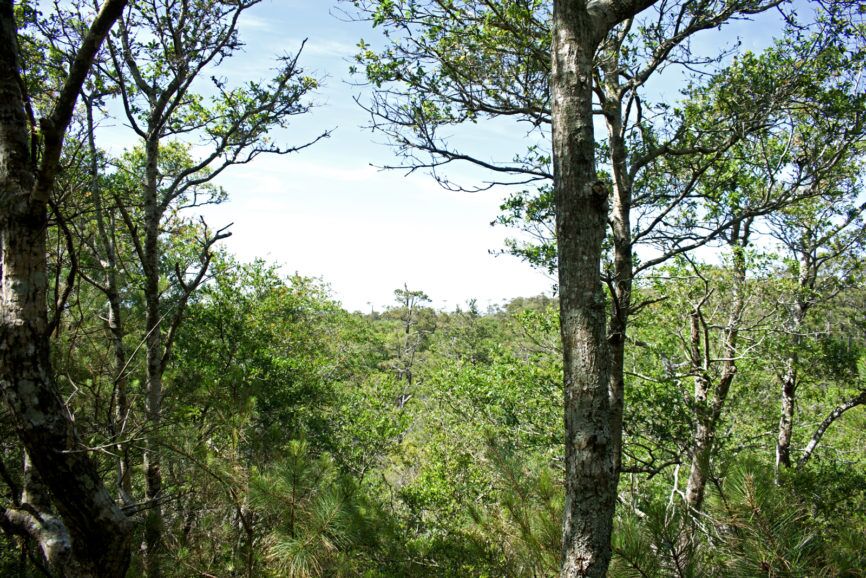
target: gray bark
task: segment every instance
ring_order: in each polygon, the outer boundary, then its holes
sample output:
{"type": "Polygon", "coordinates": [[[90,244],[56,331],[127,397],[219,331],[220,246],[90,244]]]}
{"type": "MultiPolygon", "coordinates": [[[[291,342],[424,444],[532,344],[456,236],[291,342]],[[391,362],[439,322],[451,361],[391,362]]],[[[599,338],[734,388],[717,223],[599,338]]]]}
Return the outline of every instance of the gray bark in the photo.
{"type": "Polygon", "coordinates": [[[817,265],[812,256],[811,247],[802,249],[800,256],[800,271],[796,299],[792,316],[790,329],[792,333],[791,352],[785,362],[786,369],[781,384],[781,403],[779,427],[776,449],[775,474],[778,482],[781,468],[791,468],[791,448],[798,376],[799,353],[803,340],[801,334],[806,317],[811,305],[812,294],[815,288],[818,270],[817,265]]]}
{"type": "Polygon", "coordinates": [[[159,281],[159,226],[163,215],[158,198],[158,177],[159,137],[154,128],[145,145],[146,162],[144,187],[143,191],[145,218],[144,260],[142,264],[145,276],[144,291],[146,310],[146,382],[145,401],[147,421],[150,432],[145,441],[144,461],[146,498],[150,505],[145,519],[143,550],[146,574],[150,578],[159,578],[162,574],[160,561],[161,557],[163,524],[161,503],[162,488],[161,460],[158,439],[160,432],[162,412],[163,347],[162,340],[159,281]]]}
{"type": "Polygon", "coordinates": [[[3,522],[35,538],[50,564],[56,564],[62,550],[70,551],[73,562],[61,564],[66,574],[86,576],[123,576],[129,562],[130,522],[109,496],[59,396],[49,358],[49,340],[46,297],[47,281],[46,240],[48,194],[52,188],[63,139],[77,96],[99,46],[126,3],[122,0],[109,0],[101,10],[78,51],[50,116],[42,122],[43,148],[38,166],[35,161],[36,141],[30,139],[35,128],[28,119],[17,57],[17,35],[12,0],[1,0],[0,5],[0,389],[18,435],[43,485],[51,494],[51,504],[38,499],[39,508],[22,500],[21,508],[2,508],[3,522]],[[53,505],[60,517],[48,511],[53,505]]]}
{"type": "Polygon", "coordinates": [[[612,444],[616,473],[621,469],[624,407],[624,362],[628,323],[630,313],[633,276],[633,249],[630,214],[632,201],[633,185],[629,171],[624,129],[621,95],[619,57],[619,44],[607,55],[603,65],[604,81],[599,89],[603,95],[602,110],[607,124],[613,179],[612,203],[610,215],[610,222],[613,244],[613,277],[611,285],[612,308],[610,318],[609,341],[611,357],[611,369],[609,381],[612,444]]]}
{"type": "Polygon", "coordinates": [[[791,468],[790,449],[793,432],[793,421],[795,409],[795,395],[797,379],[797,369],[798,355],[795,350],[786,361],[786,367],[781,386],[781,402],[779,428],[777,440],[775,467],[777,482],[782,467],[791,468]]]}
{"type": "Polygon", "coordinates": [[[554,2],[551,76],[553,157],[557,241],[558,245],[561,337],[563,346],[566,491],[563,530],[561,577],[605,576],[611,555],[610,541],[616,497],[616,461],[611,428],[610,385],[610,356],[606,327],[606,305],[600,274],[603,241],[606,233],[608,209],[608,189],[596,176],[592,109],[593,57],[602,39],[613,26],[653,2],[585,2],[560,0],[554,2]]]}
{"type": "Polygon", "coordinates": [[[592,59],[599,40],[588,12],[577,2],[554,2],[552,85],[554,172],[559,262],[560,316],[564,361],[566,485],[561,577],[604,576],[611,556],[610,541],[615,501],[614,463],[612,450],[608,391],[609,361],[606,339],[605,302],[600,276],[601,251],[607,223],[607,187],[596,179],[592,117],[592,59]]]}
{"type": "Polygon", "coordinates": [[[93,112],[94,105],[91,97],[83,98],[87,116],[88,147],[90,152],[91,194],[93,200],[98,242],[99,262],[103,264],[104,277],[103,284],[95,284],[105,294],[107,301],[106,327],[111,341],[114,360],[113,401],[113,411],[111,427],[111,433],[118,441],[116,448],[117,456],[117,488],[123,502],[130,504],[132,491],[129,454],[126,445],[119,441],[124,434],[130,410],[127,388],[127,353],[123,341],[125,334],[118,276],[118,259],[116,245],[113,234],[113,220],[104,206],[100,182],[93,112]]]}

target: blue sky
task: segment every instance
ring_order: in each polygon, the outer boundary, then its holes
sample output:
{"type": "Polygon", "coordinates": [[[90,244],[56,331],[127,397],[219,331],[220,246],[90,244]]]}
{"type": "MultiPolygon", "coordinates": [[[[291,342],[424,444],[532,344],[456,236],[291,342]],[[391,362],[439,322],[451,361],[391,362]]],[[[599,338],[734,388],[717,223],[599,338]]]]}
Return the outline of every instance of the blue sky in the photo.
{"type": "MultiPolygon", "coordinates": [[[[331,137],[296,155],[261,157],[249,165],[230,168],[218,181],[229,193],[229,202],[203,212],[214,228],[232,222],[233,235],[224,245],[244,261],[260,257],[281,264],[285,272],[323,278],[346,308],[353,310],[379,309],[392,302],[393,290],[404,285],[426,291],[438,306],[451,308],[475,297],[484,305],[512,297],[549,291],[551,280],[509,257],[492,257],[488,250],[501,248],[508,231],[491,227],[504,191],[473,194],[446,192],[424,173],[411,175],[374,168],[394,161],[391,150],[381,142],[383,138],[364,129],[366,114],[352,99],[365,91],[351,80],[348,70],[358,39],[374,36],[367,24],[347,22],[333,15],[331,3],[312,0],[266,0],[243,15],[239,29],[246,49],[220,67],[219,74],[232,82],[265,78],[277,55],[296,52],[304,37],[308,39],[301,59],[305,72],[323,80],[314,100],[316,106],[309,115],[295,118],[289,128],[271,136],[284,144],[301,144],[326,129],[335,129],[331,137]]],[[[117,150],[131,145],[119,120],[105,123],[103,144],[117,150]]],[[[492,142],[503,142],[497,131],[489,131],[492,142]]]]}
{"type": "MultiPolygon", "coordinates": [[[[232,82],[265,78],[277,55],[295,52],[306,37],[307,42],[301,61],[306,72],[322,80],[311,114],[295,118],[290,127],[271,136],[283,144],[301,144],[327,129],[335,129],[331,137],[294,156],[260,158],[250,164],[231,168],[218,181],[230,194],[227,203],[204,211],[209,224],[217,228],[233,221],[233,236],[225,242],[228,249],[244,261],[259,257],[281,264],[286,272],[319,277],[329,284],[335,297],[351,310],[378,309],[392,302],[393,290],[405,284],[428,293],[436,306],[452,308],[474,297],[483,306],[516,297],[549,292],[553,280],[513,258],[492,256],[489,251],[503,248],[503,239],[516,233],[490,225],[507,190],[493,190],[474,194],[445,191],[428,175],[379,170],[375,167],[395,163],[393,151],[383,143],[383,137],[364,128],[368,118],[352,97],[366,98],[366,89],[349,75],[350,62],[360,38],[376,43],[377,35],[366,23],[342,19],[333,2],[320,0],[265,0],[242,17],[239,30],[246,46],[243,52],[220,66],[219,74],[232,82]]],[[[502,123],[482,123],[459,135],[493,158],[507,159],[524,146],[525,130],[502,123]]],[[[725,30],[725,40],[749,34],[744,44],[757,50],[768,42],[767,28],[744,22],[725,30]]],[[[129,145],[120,121],[106,123],[104,147],[121,148],[129,145]]],[[[483,181],[485,175],[464,166],[448,173],[467,183],[483,181]]],[[[675,96],[679,83],[674,76],[655,84],[659,94],[675,96]]],[[[708,50],[719,43],[718,33],[704,42],[708,50]]]]}
{"type": "MultiPolygon", "coordinates": [[[[380,170],[376,167],[396,162],[382,136],[363,128],[369,117],[353,100],[354,95],[365,99],[366,89],[350,76],[349,67],[359,39],[376,39],[368,23],[350,22],[338,16],[331,2],[308,0],[266,0],[246,14],[239,27],[247,48],[220,71],[230,79],[266,75],[273,55],[295,51],[307,37],[302,60],[306,72],[323,80],[314,110],[275,136],[287,143],[303,142],[325,129],[335,128],[331,137],[293,156],[261,158],[248,166],[235,167],[219,181],[231,194],[228,203],[207,210],[207,220],[215,225],[234,221],[227,247],[242,259],[261,257],[281,263],[286,271],[319,277],[330,284],[335,296],[350,310],[376,308],[392,303],[393,290],[406,284],[411,288],[424,290],[438,306],[452,308],[476,297],[481,305],[501,303],[505,299],[551,291],[551,279],[509,256],[493,257],[488,251],[502,248],[505,237],[515,233],[490,225],[507,190],[471,194],[446,191],[427,174],[380,170]]],[[[503,126],[475,126],[469,138],[490,150],[491,158],[501,153],[511,156],[506,143],[520,144],[521,132],[504,133],[503,126]]],[[[479,182],[485,175],[457,169],[468,182],[479,182]]]]}

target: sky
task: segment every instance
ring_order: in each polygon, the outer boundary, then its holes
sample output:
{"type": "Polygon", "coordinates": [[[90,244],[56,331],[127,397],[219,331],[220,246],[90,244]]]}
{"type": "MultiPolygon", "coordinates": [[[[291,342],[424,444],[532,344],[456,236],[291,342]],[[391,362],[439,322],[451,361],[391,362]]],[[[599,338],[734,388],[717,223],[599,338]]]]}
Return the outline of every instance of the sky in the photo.
{"type": "MultiPolygon", "coordinates": [[[[300,62],[307,73],[321,80],[321,87],[313,97],[314,110],[270,136],[283,145],[301,144],[332,128],[332,136],[291,156],[261,156],[250,164],[229,168],[217,181],[229,194],[229,201],[203,211],[210,226],[216,229],[232,222],[232,237],[223,242],[226,249],[245,262],[259,257],[279,264],[285,273],[321,278],[346,309],[367,311],[393,304],[393,290],[404,286],[425,291],[437,307],[451,309],[475,298],[480,306],[496,305],[514,297],[551,293],[553,279],[512,257],[490,254],[504,248],[504,238],[518,234],[512,230],[490,226],[508,189],[496,189],[475,193],[445,191],[430,175],[377,168],[399,161],[381,136],[365,128],[370,117],[353,99],[369,99],[369,90],[348,72],[358,41],[381,42],[369,23],[348,21],[334,2],[323,0],[265,0],[242,16],[239,27],[245,50],[219,67],[219,74],[232,82],[266,78],[278,55],[292,54],[307,40],[300,62]]],[[[514,125],[481,122],[459,136],[492,159],[508,159],[525,145],[526,130],[514,125]]],[[[739,23],[726,30],[725,42],[740,36],[747,47],[758,49],[767,44],[768,36],[757,23],[739,23]]],[[[118,150],[130,146],[130,132],[117,120],[103,122],[103,146],[118,150]]],[[[488,176],[465,166],[448,173],[464,185],[478,184],[488,176]]],[[[670,77],[653,86],[658,95],[676,94],[679,81],[670,77]]],[[[718,46],[718,38],[706,41],[704,47],[718,46]]]]}

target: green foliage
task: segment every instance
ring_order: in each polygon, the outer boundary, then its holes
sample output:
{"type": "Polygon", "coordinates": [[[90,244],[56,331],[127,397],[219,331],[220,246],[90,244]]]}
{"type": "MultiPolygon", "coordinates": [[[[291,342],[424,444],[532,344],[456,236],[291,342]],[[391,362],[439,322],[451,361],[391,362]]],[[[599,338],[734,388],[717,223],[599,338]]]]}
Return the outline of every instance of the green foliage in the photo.
{"type": "Polygon", "coordinates": [[[351,575],[346,573],[348,561],[339,559],[352,547],[351,523],[352,519],[344,489],[340,487],[336,468],[327,454],[316,458],[310,455],[308,445],[302,441],[293,440],[287,444],[280,459],[261,474],[254,474],[250,486],[251,505],[258,510],[262,526],[269,529],[264,538],[266,562],[274,575],[302,578],[351,575]]]}
{"type": "MultiPolygon", "coordinates": [[[[420,2],[404,0],[351,0],[358,18],[370,20],[389,42],[378,51],[362,40],[359,44],[353,73],[363,73],[367,81],[378,89],[367,106],[375,119],[375,127],[392,137],[408,166],[434,167],[456,160],[483,165],[488,164],[481,157],[463,154],[445,141],[442,134],[448,127],[516,115],[531,127],[530,145],[517,145],[522,152],[507,163],[492,163],[506,179],[523,183],[550,178],[549,156],[540,127],[549,123],[550,109],[548,93],[550,3],[539,0],[509,0],[495,3],[462,1],[444,2],[420,2]]],[[[439,175],[443,184],[453,186],[444,175],[439,175]]]]}
{"type": "Polygon", "coordinates": [[[298,277],[282,280],[275,268],[260,262],[245,265],[229,260],[215,265],[215,281],[203,288],[188,312],[188,329],[178,339],[178,366],[173,378],[183,395],[183,404],[199,415],[211,411],[227,416],[250,415],[252,431],[244,437],[262,451],[268,448],[276,450],[292,438],[303,437],[323,443],[327,431],[333,392],[332,375],[341,373],[343,360],[333,339],[340,330],[340,320],[346,316],[327,296],[327,290],[314,280],[298,277]]]}
{"type": "Polygon", "coordinates": [[[621,508],[616,520],[612,546],[614,554],[610,569],[610,576],[620,578],[675,575],[680,576],[693,576],[710,575],[697,571],[701,563],[694,556],[687,560],[685,554],[690,545],[684,541],[689,520],[680,504],[665,494],[666,488],[658,482],[647,481],[636,495],[633,491],[629,503],[621,508]]]}
{"type": "Polygon", "coordinates": [[[494,551],[498,553],[498,563],[502,576],[548,576],[557,574],[561,544],[560,520],[563,507],[563,493],[560,473],[551,467],[549,462],[528,452],[518,452],[497,447],[498,440],[490,439],[488,443],[487,458],[492,469],[496,500],[473,510],[474,531],[479,535],[476,539],[489,541],[494,551]]]}
{"type": "MultiPolygon", "coordinates": [[[[729,549],[730,557],[720,561],[720,571],[742,576],[856,576],[863,567],[863,548],[851,544],[851,538],[858,532],[855,525],[863,520],[840,520],[838,514],[827,516],[816,511],[814,497],[804,479],[793,476],[781,487],[774,484],[772,473],[766,466],[746,461],[727,474],[727,480],[719,497],[720,503],[723,547],[729,549]]],[[[852,507],[864,498],[861,492],[848,498],[852,507]]],[[[821,489],[820,494],[834,494],[838,487],[821,489]]]]}
{"type": "Polygon", "coordinates": [[[647,576],[859,576],[863,561],[862,524],[858,509],[864,495],[859,489],[847,494],[862,478],[862,474],[847,471],[840,482],[832,481],[837,472],[826,469],[817,474],[792,473],[781,485],[775,484],[772,467],[750,455],[733,463],[717,480],[710,493],[705,511],[696,516],[685,515],[680,495],[662,483],[647,481],[620,510],[614,535],[614,558],[609,575],[618,577],[647,576]],[[687,527],[698,527],[697,541],[685,541],[687,527]],[[855,513],[855,519],[839,515],[838,506],[855,513]],[[821,505],[827,498],[840,501],[828,509],[821,505]]]}
{"type": "Polygon", "coordinates": [[[846,339],[835,336],[828,336],[819,340],[821,370],[827,377],[836,381],[853,383],[857,381],[860,375],[859,362],[864,356],[863,348],[858,344],[846,339]]]}
{"type": "MultiPolygon", "coordinates": [[[[197,163],[192,154],[192,146],[181,141],[173,140],[162,144],[158,160],[158,172],[157,193],[159,202],[165,204],[166,209],[171,208],[175,218],[181,207],[195,205],[219,204],[227,199],[227,192],[220,187],[209,182],[213,171],[207,168],[195,170],[197,163]]],[[[140,195],[141,184],[145,179],[146,154],[143,147],[139,146],[127,151],[114,161],[117,170],[107,178],[105,185],[109,193],[123,199],[134,199],[140,195]]],[[[134,210],[136,205],[130,202],[134,210]]],[[[173,226],[168,224],[166,228],[173,226]]]]}
{"type": "MultiPolygon", "coordinates": [[[[218,258],[212,279],[193,299],[175,349],[176,361],[168,376],[173,389],[165,414],[171,425],[165,482],[179,498],[166,520],[168,548],[181,576],[192,567],[209,573],[312,576],[548,576],[557,573],[562,502],[560,353],[556,302],[549,298],[520,299],[482,314],[474,304],[448,313],[426,307],[419,291],[400,290],[395,308],[369,315],[346,313],[328,297],[327,288],[315,280],[282,277],[273,266],[218,258]]],[[[625,467],[615,534],[611,576],[730,576],[789,575],[853,575],[862,562],[863,495],[862,412],[853,409],[831,429],[807,469],[785,473],[778,487],[767,464],[773,448],[765,433],[777,424],[775,377],[759,358],[743,358],[712,465],[714,478],[703,513],[690,516],[682,503],[683,479],[693,424],[688,398],[693,378],[682,364],[688,333],[682,314],[711,284],[716,290],[706,305],[708,323],[719,325],[730,285],[727,267],[682,263],[635,290],[638,301],[667,297],[635,317],[631,337],[638,344],[628,351],[625,467]]],[[[819,338],[809,356],[828,388],[803,397],[801,435],[851,390],[829,379],[828,367],[861,352],[859,339],[845,340],[846,324],[819,338]]],[[[751,277],[747,321],[761,318],[778,294],[775,277],[751,277]]],[[[844,290],[818,323],[841,316],[849,325],[862,293],[844,290]]],[[[83,377],[96,352],[79,348],[76,354],[83,377]]]]}
{"type": "Polygon", "coordinates": [[[340,393],[340,406],[336,408],[332,418],[335,427],[336,455],[341,465],[361,478],[372,469],[383,464],[385,457],[393,451],[400,438],[404,435],[410,423],[410,416],[401,410],[397,402],[403,394],[404,389],[401,383],[390,375],[373,374],[365,380],[350,386],[340,393]]]}
{"type": "Polygon", "coordinates": [[[545,270],[552,276],[556,270],[556,252],[553,205],[553,186],[544,186],[533,192],[524,190],[510,195],[500,207],[501,213],[491,225],[500,225],[521,230],[530,234],[530,240],[507,239],[505,252],[526,261],[532,266],[545,270]]]}

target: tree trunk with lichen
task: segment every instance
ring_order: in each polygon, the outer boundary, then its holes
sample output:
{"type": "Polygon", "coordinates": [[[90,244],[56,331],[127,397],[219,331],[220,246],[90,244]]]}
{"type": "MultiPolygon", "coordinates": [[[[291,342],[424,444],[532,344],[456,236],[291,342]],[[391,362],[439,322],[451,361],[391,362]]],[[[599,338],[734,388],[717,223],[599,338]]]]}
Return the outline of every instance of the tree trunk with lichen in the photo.
{"type": "MultiPolygon", "coordinates": [[[[50,129],[43,139],[44,148],[39,167],[35,161],[35,140],[31,140],[34,128],[28,120],[17,58],[17,34],[12,0],[0,0],[0,388],[17,434],[29,456],[27,467],[34,470],[31,483],[46,487],[47,492],[24,492],[17,508],[3,508],[0,514],[3,525],[37,540],[48,563],[64,575],[117,577],[124,575],[130,559],[130,523],[111,498],[78,435],[57,390],[49,356],[49,324],[47,314],[47,262],[46,258],[47,194],[52,185],[54,166],[46,168],[45,159],[58,158],[69,116],[54,116],[42,126],[50,129]],[[60,118],[62,126],[48,124],[60,118]]],[[[70,71],[85,75],[95,51],[126,2],[107,3],[88,35],[70,71]]],[[[70,115],[75,102],[60,101],[72,91],[62,91],[57,104],[70,115]]]]}
{"type": "Polygon", "coordinates": [[[551,78],[554,197],[559,270],[560,324],[563,351],[565,446],[565,503],[560,577],[567,578],[582,576],[605,576],[611,557],[611,538],[616,499],[618,446],[621,438],[621,386],[611,382],[611,351],[607,331],[607,306],[601,278],[602,249],[608,226],[608,186],[596,176],[593,116],[593,60],[601,41],[619,23],[651,5],[653,0],[600,0],[595,2],[555,0],[553,4],[551,78]]]}
{"type": "Polygon", "coordinates": [[[577,2],[556,2],[554,6],[552,79],[554,172],[557,239],[559,255],[560,322],[564,361],[566,492],[563,532],[561,577],[604,576],[611,556],[610,542],[615,501],[615,476],[610,425],[610,410],[608,394],[609,362],[606,329],[606,306],[600,275],[602,248],[607,226],[608,188],[596,178],[592,113],[592,60],[598,43],[589,14],[577,2]]]}
{"type": "Polygon", "coordinates": [[[607,126],[613,179],[613,186],[611,198],[610,225],[613,248],[613,273],[610,290],[612,303],[608,335],[611,359],[609,386],[611,409],[611,425],[613,452],[617,476],[621,467],[622,455],[625,375],[625,348],[631,305],[631,295],[633,280],[633,250],[630,215],[632,200],[633,183],[628,168],[628,158],[624,133],[623,113],[620,100],[621,88],[619,81],[619,54],[608,54],[605,59],[606,67],[604,77],[605,81],[601,89],[606,98],[602,107],[607,126]]]}
{"type": "Polygon", "coordinates": [[[144,204],[144,242],[143,246],[144,292],[146,308],[146,380],[145,403],[149,433],[145,440],[144,458],[146,500],[150,503],[144,524],[143,556],[146,575],[150,578],[160,578],[162,574],[162,545],[163,537],[161,452],[159,441],[162,414],[163,358],[164,352],[162,336],[159,281],[160,277],[159,264],[160,251],[159,244],[159,226],[163,215],[158,198],[158,166],[160,147],[158,132],[151,127],[151,136],[145,143],[146,162],[143,194],[144,204]]]}
{"type": "Polygon", "coordinates": [[[810,250],[801,252],[796,299],[790,322],[791,341],[790,352],[786,360],[781,386],[781,402],[779,428],[777,438],[775,469],[776,480],[779,481],[782,468],[790,468],[792,464],[790,453],[790,448],[793,436],[796,391],[798,379],[799,353],[803,342],[802,329],[810,308],[818,272],[818,268],[810,250]]]}

